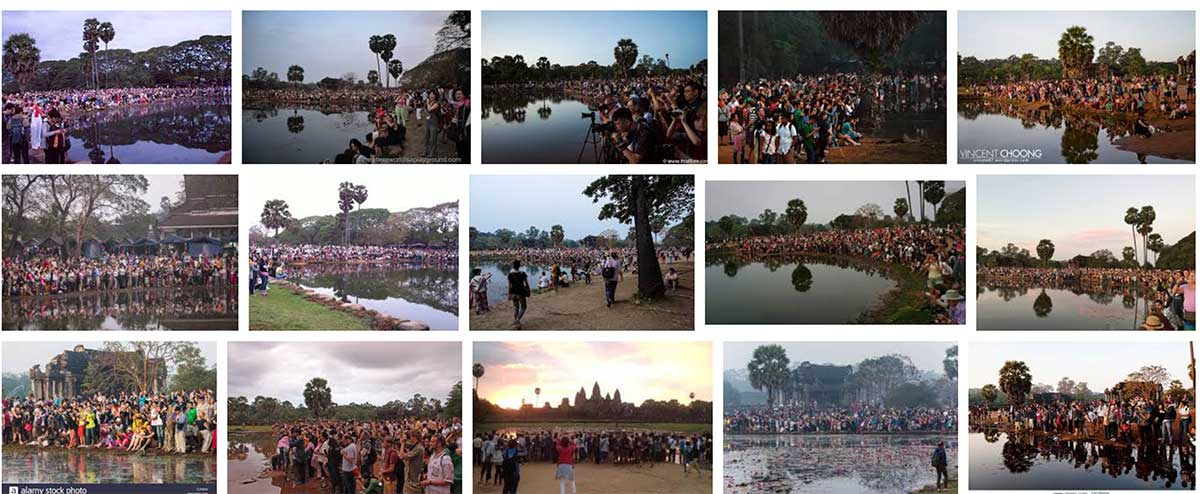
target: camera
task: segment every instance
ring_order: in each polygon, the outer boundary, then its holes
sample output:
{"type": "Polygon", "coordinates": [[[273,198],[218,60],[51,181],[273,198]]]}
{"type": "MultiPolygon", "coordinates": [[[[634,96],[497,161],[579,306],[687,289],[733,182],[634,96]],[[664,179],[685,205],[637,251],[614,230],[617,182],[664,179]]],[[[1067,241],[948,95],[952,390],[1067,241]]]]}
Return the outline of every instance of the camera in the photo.
{"type": "Polygon", "coordinates": [[[615,125],[612,122],[599,124],[594,123],[592,124],[596,132],[607,133],[616,131],[615,125]]]}

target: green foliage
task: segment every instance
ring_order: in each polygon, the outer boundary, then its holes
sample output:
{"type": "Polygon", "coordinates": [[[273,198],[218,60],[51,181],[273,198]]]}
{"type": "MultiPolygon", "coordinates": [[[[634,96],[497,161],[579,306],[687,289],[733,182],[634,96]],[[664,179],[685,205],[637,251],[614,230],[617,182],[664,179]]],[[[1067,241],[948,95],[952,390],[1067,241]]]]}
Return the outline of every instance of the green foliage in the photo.
{"type": "Polygon", "coordinates": [[[327,411],[332,405],[332,391],[328,385],[328,381],[322,378],[316,377],[306,383],[303,393],[305,406],[312,412],[314,418],[320,419],[323,413],[327,411]]]}
{"type": "MultiPolygon", "coordinates": [[[[405,418],[418,418],[423,419],[461,417],[461,382],[457,382],[448,393],[450,398],[454,397],[457,389],[458,403],[454,403],[452,399],[445,403],[441,399],[424,397],[418,393],[406,400],[393,400],[381,405],[365,403],[336,404],[330,403],[327,411],[322,414],[323,419],[354,421],[393,420],[405,418]]],[[[313,411],[304,405],[297,406],[288,401],[281,401],[277,398],[257,396],[252,399],[242,396],[229,398],[227,404],[229,425],[268,425],[285,422],[313,419],[313,411]]]]}
{"type": "Polygon", "coordinates": [[[1193,232],[1171,245],[1163,247],[1157,257],[1155,267],[1161,269],[1186,269],[1190,270],[1195,269],[1195,232],[1193,232]]]}
{"type": "MultiPolygon", "coordinates": [[[[395,213],[379,208],[365,208],[349,211],[349,240],[352,245],[389,245],[421,243],[427,245],[451,246],[456,244],[458,236],[458,202],[448,202],[425,208],[417,208],[395,213]]],[[[285,228],[274,237],[275,241],[285,244],[304,244],[331,245],[341,244],[344,232],[339,226],[338,215],[320,215],[286,221],[285,228]]],[[[268,212],[264,206],[264,215],[268,212]]]]}
{"type": "Polygon", "coordinates": [[[174,357],[175,363],[175,373],[171,378],[169,387],[170,391],[213,390],[217,390],[217,371],[215,366],[209,366],[198,346],[189,342],[181,342],[176,349],[174,357]]]}
{"type": "MultiPolygon", "coordinates": [[[[231,80],[231,37],[210,35],[168,46],[158,46],[142,52],[135,52],[125,49],[105,50],[100,67],[106,87],[142,87],[168,85],[204,85],[229,84],[231,80]]],[[[41,61],[37,66],[36,73],[28,85],[28,89],[39,91],[66,89],[82,89],[90,86],[91,62],[89,54],[85,53],[73,59],[41,61]]],[[[17,81],[7,68],[7,57],[3,80],[5,92],[17,81]]]]}

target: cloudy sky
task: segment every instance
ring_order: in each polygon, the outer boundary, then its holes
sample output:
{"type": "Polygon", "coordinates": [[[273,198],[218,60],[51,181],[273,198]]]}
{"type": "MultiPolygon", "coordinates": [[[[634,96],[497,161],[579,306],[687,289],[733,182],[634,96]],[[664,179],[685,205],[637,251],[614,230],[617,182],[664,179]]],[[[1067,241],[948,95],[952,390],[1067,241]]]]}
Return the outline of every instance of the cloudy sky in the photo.
{"type": "Polygon", "coordinates": [[[479,396],[507,408],[518,408],[523,398],[532,403],[535,399],[534,388],[541,387],[540,400],[556,407],[563,397],[571,399],[582,386],[589,395],[594,383],[599,383],[603,395],[620,389],[623,402],[640,404],[647,399],[666,400],[676,399],[683,403],[689,403],[689,394],[694,392],[697,400],[712,400],[711,344],[703,342],[475,342],[474,359],[485,366],[485,375],[479,382],[479,396]]]}
{"type": "MultiPolygon", "coordinates": [[[[1195,184],[1191,177],[1161,176],[1077,176],[982,176],[978,177],[977,232],[977,245],[992,250],[998,250],[1011,242],[1036,254],[1036,246],[1040,239],[1050,239],[1055,245],[1054,259],[1063,260],[1079,255],[1088,255],[1100,249],[1108,249],[1119,258],[1124,247],[1133,244],[1132,228],[1123,221],[1126,210],[1131,207],[1153,206],[1156,212],[1154,232],[1159,233],[1167,244],[1172,244],[1195,230],[1195,184]]],[[[1139,257],[1142,242],[1138,237],[1139,257]]]]}
{"type": "Polygon", "coordinates": [[[1056,384],[1062,377],[1068,377],[1077,382],[1087,382],[1093,391],[1101,391],[1125,379],[1128,374],[1148,365],[1159,365],[1167,369],[1173,378],[1187,382],[1187,367],[1189,363],[1189,351],[1186,343],[1135,343],[1039,342],[1035,343],[983,342],[969,345],[968,386],[976,389],[987,384],[996,384],[1000,368],[1009,360],[1024,361],[1029,368],[1034,383],[1056,384]],[[1083,358],[1063,358],[1067,355],[1087,357],[1083,358]]]}
{"type": "Polygon", "coordinates": [[[552,64],[577,65],[593,60],[602,65],[610,65],[614,62],[613,50],[619,39],[628,38],[633,40],[638,47],[638,57],[649,55],[656,59],[669,57],[671,68],[687,68],[699,61],[707,58],[707,19],[705,11],[612,11],[606,12],[562,11],[529,12],[517,11],[489,11],[483,13],[482,58],[521,54],[530,66],[540,57],[546,56],[552,64]]]}
{"type": "Polygon", "coordinates": [[[167,46],[206,35],[231,35],[231,16],[227,11],[7,11],[3,15],[3,30],[6,37],[16,33],[28,33],[35,39],[40,50],[42,60],[65,60],[76,57],[83,52],[81,39],[84,20],[90,18],[112,23],[116,36],[108,45],[108,49],[128,49],[136,52],[159,46],[167,46]]]}
{"type": "MultiPolygon", "coordinates": [[[[752,219],[756,217],[765,209],[769,208],[781,214],[785,211],[789,200],[799,198],[804,201],[808,212],[807,224],[825,224],[842,214],[851,214],[862,205],[869,203],[878,204],[887,215],[893,215],[892,211],[895,200],[902,197],[907,198],[904,181],[711,181],[706,184],[706,221],[717,220],[723,216],[733,214],[752,219]]],[[[965,182],[946,181],[945,189],[947,195],[965,187],[965,182]]],[[[916,181],[909,181],[910,189],[915,205],[919,196],[916,181]]],[[[927,203],[926,210],[927,217],[933,217],[932,205],[927,203]]],[[[919,215],[919,210],[914,210],[914,216],[919,215]]]]}
{"type": "Polygon", "coordinates": [[[419,182],[411,182],[392,180],[380,180],[378,175],[371,173],[345,171],[336,174],[315,175],[306,180],[291,180],[286,187],[267,187],[247,186],[246,191],[253,206],[252,214],[257,221],[263,205],[267,200],[280,199],[286,201],[293,218],[302,218],[315,215],[337,215],[338,188],[342,180],[367,186],[368,198],[361,206],[365,208],[382,208],[396,212],[418,207],[430,207],[441,203],[457,201],[460,184],[450,180],[425,179],[419,182]]]}
{"type": "Polygon", "coordinates": [[[1094,39],[1093,43],[1098,50],[1110,40],[1126,48],[1134,47],[1141,48],[1143,57],[1149,61],[1175,61],[1176,57],[1189,53],[1195,46],[1195,12],[1149,11],[1112,11],[1108,12],[1086,11],[1041,12],[1008,11],[959,12],[959,52],[963,57],[972,56],[982,59],[1006,58],[1010,55],[1029,53],[1043,59],[1058,58],[1057,43],[1063,32],[1071,26],[1083,26],[1094,39]]]}
{"type": "MultiPolygon", "coordinates": [[[[13,372],[25,374],[33,365],[45,365],[50,359],[66,350],[71,350],[77,345],[82,345],[90,349],[102,349],[104,345],[102,342],[5,342],[3,346],[3,372],[8,373],[13,372]]],[[[196,342],[209,366],[215,366],[217,362],[217,351],[215,342],[196,342]]]]}
{"type": "MultiPolygon", "coordinates": [[[[940,373],[944,371],[942,362],[947,348],[957,345],[953,342],[777,342],[784,347],[789,359],[793,366],[806,361],[816,364],[855,365],[866,359],[892,354],[900,354],[909,357],[915,366],[922,370],[940,373]]],[[[771,343],[757,342],[728,342],[724,348],[724,369],[745,369],[757,347],[771,343]]]]}
{"type": "Polygon", "coordinates": [[[546,176],[512,175],[508,176],[476,176],[471,177],[471,226],[483,232],[492,232],[503,227],[520,233],[532,226],[547,232],[554,223],[563,225],[566,238],[578,240],[588,235],[595,235],[606,229],[614,229],[623,237],[631,225],[622,225],[619,221],[612,219],[601,221],[597,219],[601,205],[581,193],[597,176],[554,175],[546,176]],[[536,200],[513,200],[514,197],[537,198],[536,200]]]}
{"type": "Polygon", "coordinates": [[[305,82],[317,81],[325,77],[339,77],[348,72],[354,72],[359,79],[365,79],[368,71],[377,69],[376,56],[367,46],[370,35],[394,34],[398,44],[393,50],[393,58],[402,61],[406,70],[414,67],[434,52],[436,41],[434,36],[450,12],[441,11],[397,12],[359,11],[244,11],[243,16],[243,74],[249,74],[258,66],[285,77],[288,67],[296,63],[305,68],[305,82]]]}
{"type": "Polygon", "coordinates": [[[297,405],[304,403],[303,390],[306,383],[316,376],[326,379],[332,392],[333,402],[338,404],[365,403],[380,405],[393,400],[407,400],[417,393],[427,397],[445,400],[452,386],[461,380],[461,342],[229,342],[228,397],[244,396],[251,400],[260,395],[289,401],[297,405]]]}

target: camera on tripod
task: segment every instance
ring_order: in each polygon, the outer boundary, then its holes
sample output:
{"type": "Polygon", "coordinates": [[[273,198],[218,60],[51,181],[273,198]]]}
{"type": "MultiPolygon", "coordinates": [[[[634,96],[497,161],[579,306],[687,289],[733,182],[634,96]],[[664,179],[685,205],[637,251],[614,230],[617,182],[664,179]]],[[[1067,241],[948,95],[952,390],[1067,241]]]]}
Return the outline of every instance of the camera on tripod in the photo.
{"type": "Polygon", "coordinates": [[[591,131],[604,133],[616,131],[614,124],[610,122],[608,123],[596,123],[596,111],[589,112],[585,112],[581,113],[581,119],[591,119],[591,131]]]}

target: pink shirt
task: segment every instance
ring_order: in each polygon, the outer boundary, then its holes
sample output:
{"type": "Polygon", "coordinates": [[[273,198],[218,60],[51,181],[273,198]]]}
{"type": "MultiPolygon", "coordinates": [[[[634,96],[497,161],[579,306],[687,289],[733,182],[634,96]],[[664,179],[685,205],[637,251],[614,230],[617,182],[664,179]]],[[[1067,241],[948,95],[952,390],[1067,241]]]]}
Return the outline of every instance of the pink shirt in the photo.
{"type": "Polygon", "coordinates": [[[1183,285],[1184,299],[1184,310],[1187,312],[1196,312],[1196,299],[1195,288],[1189,284],[1183,285]]]}

